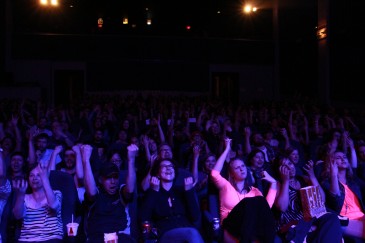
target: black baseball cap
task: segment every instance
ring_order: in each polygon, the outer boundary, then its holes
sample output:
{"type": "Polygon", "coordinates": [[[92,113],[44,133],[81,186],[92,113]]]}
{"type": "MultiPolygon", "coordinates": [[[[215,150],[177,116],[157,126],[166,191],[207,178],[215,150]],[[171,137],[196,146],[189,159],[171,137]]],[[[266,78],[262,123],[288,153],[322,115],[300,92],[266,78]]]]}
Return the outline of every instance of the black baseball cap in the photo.
{"type": "Polygon", "coordinates": [[[119,176],[119,170],[117,166],[114,163],[110,162],[104,162],[101,167],[99,175],[102,177],[106,178],[114,176],[119,176]]]}

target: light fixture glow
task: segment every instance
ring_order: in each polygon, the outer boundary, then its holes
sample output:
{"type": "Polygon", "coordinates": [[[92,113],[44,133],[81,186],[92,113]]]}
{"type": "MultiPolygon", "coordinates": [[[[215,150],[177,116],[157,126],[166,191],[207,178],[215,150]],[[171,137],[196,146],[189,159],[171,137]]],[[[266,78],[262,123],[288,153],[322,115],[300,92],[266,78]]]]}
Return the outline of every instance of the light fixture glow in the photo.
{"type": "Polygon", "coordinates": [[[318,40],[325,39],[327,36],[327,28],[326,26],[322,26],[318,28],[317,31],[317,38],[318,40]]]}
{"type": "Polygon", "coordinates": [[[252,6],[250,5],[245,5],[243,10],[244,10],[245,13],[250,13],[252,10],[252,6]]]}
{"type": "Polygon", "coordinates": [[[58,6],[58,0],[51,0],[50,3],[52,6],[58,6]]]}
{"type": "Polygon", "coordinates": [[[98,18],[97,22],[98,26],[98,28],[102,28],[103,26],[103,18],[99,17],[101,18],[98,18]]]}

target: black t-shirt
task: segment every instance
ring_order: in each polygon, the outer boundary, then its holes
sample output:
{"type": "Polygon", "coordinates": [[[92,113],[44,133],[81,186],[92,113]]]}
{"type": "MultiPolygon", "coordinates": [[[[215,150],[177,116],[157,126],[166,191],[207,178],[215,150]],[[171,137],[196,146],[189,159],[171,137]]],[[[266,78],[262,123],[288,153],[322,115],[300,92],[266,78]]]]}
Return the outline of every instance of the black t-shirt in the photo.
{"type": "Polygon", "coordinates": [[[111,195],[107,193],[101,188],[99,192],[93,202],[88,200],[85,195],[85,202],[88,207],[87,222],[87,230],[88,242],[104,242],[104,233],[120,232],[126,230],[127,226],[130,225],[130,219],[126,211],[128,210],[122,196],[122,186],[117,194],[111,195]]]}

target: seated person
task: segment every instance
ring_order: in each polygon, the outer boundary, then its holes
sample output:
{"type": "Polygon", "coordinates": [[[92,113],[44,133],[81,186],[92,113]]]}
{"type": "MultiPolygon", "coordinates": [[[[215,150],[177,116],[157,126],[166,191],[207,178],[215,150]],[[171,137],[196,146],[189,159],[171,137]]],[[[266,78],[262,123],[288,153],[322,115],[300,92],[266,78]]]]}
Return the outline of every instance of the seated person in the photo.
{"type": "Polygon", "coordinates": [[[84,200],[85,188],[83,184],[83,169],[80,148],[81,144],[77,144],[70,148],[71,147],[64,148],[60,145],[56,146],[53,151],[49,163],[49,167],[48,165],[49,170],[57,170],[65,172],[69,174],[73,177],[74,182],[78,192],[78,197],[81,204],[84,200]],[[62,161],[56,165],[56,158],[62,153],[62,161]]]}
{"type": "Polygon", "coordinates": [[[251,242],[257,240],[264,242],[273,242],[275,235],[275,230],[274,219],[270,209],[274,202],[276,194],[276,180],[265,171],[262,178],[271,184],[264,203],[259,199],[264,199],[262,192],[257,188],[251,186],[248,180],[248,172],[245,163],[240,159],[235,158],[230,160],[228,164],[228,180],[220,174],[224,164],[225,160],[231,149],[231,139],[225,138],[225,149],[218,159],[215,165],[211,171],[212,180],[219,190],[220,212],[220,219],[224,231],[223,234],[224,242],[251,242]],[[251,200],[246,201],[245,198],[254,198],[259,197],[256,201],[260,207],[255,207],[251,200]],[[252,230],[250,233],[246,230],[248,227],[252,230]],[[249,213],[250,209],[253,212],[249,213]]]}
{"type": "Polygon", "coordinates": [[[365,225],[365,216],[364,195],[362,192],[365,188],[365,183],[354,175],[348,159],[346,153],[342,151],[336,151],[328,157],[330,158],[326,161],[325,172],[325,178],[322,183],[323,188],[326,193],[326,203],[327,207],[336,213],[349,219],[349,225],[342,227],[345,236],[350,236],[359,238],[365,241],[365,233],[364,229],[365,225]]]}
{"type": "Polygon", "coordinates": [[[149,221],[157,228],[159,241],[161,243],[179,242],[196,243],[202,243],[204,242],[197,228],[195,227],[196,223],[200,221],[201,214],[195,191],[192,177],[185,178],[184,182],[185,186],[180,186],[175,183],[176,173],[176,168],[172,159],[167,158],[155,161],[151,170],[151,184],[143,199],[140,214],[141,222],[149,221]]]}
{"type": "Polygon", "coordinates": [[[104,233],[117,233],[119,243],[137,242],[130,236],[130,217],[128,213],[128,205],[133,199],[136,181],[136,175],[134,162],[138,150],[138,146],[131,144],[128,148],[128,168],[126,184],[122,185],[119,184],[119,169],[114,163],[108,162],[103,163],[100,169],[98,180],[99,184],[94,178],[90,163],[90,158],[92,151],[92,146],[88,145],[82,145],[81,148],[84,176],[84,183],[86,191],[85,199],[85,203],[88,207],[88,212],[86,226],[87,243],[97,243],[104,242],[104,233]]]}
{"type": "Polygon", "coordinates": [[[263,171],[266,171],[269,175],[273,174],[272,170],[271,165],[270,163],[265,163],[265,155],[261,150],[257,148],[253,148],[251,152],[247,155],[247,162],[248,174],[249,178],[251,181],[253,186],[259,189],[263,194],[264,195],[266,195],[271,185],[268,181],[261,179],[264,175],[263,171]]]}
{"type": "Polygon", "coordinates": [[[13,208],[13,213],[15,218],[22,221],[18,242],[46,242],[59,243],[63,242],[63,226],[61,213],[62,193],[57,190],[52,190],[49,180],[48,169],[42,164],[37,163],[32,166],[29,172],[28,181],[21,179],[13,181],[13,188],[16,194],[15,204],[13,208]],[[32,193],[26,193],[28,186],[28,182],[32,193]]]}
{"type": "Polygon", "coordinates": [[[295,166],[287,156],[279,156],[274,161],[275,172],[279,173],[278,192],[273,209],[275,214],[278,234],[284,242],[305,242],[342,242],[342,235],[340,222],[336,214],[329,212],[324,213],[315,217],[310,220],[304,219],[303,210],[300,195],[300,189],[307,186],[318,186],[322,201],[325,198],[324,193],[315,175],[313,168],[313,162],[309,161],[303,169],[304,173],[308,174],[308,182],[297,175],[295,166]]]}
{"type": "MultiPolygon", "coordinates": [[[[1,148],[0,151],[0,221],[1,225],[0,232],[0,242],[2,242],[2,238],[4,242],[6,241],[6,237],[5,236],[6,230],[5,226],[7,222],[1,222],[2,218],[5,207],[12,190],[11,189],[11,184],[9,179],[7,179],[6,172],[6,166],[5,162],[3,158],[3,152],[1,148]]],[[[4,213],[5,215],[7,212],[4,213]]]]}

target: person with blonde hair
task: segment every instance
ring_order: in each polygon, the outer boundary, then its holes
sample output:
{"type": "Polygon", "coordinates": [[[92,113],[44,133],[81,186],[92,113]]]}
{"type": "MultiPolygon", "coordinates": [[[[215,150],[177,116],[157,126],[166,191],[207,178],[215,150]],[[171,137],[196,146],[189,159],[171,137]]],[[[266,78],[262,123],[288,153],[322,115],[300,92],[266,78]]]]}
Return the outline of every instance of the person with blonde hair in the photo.
{"type": "Polygon", "coordinates": [[[270,187],[265,200],[264,196],[260,190],[249,183],[248,178],[248,170],[243,160],[235,158],[231,159],[228,163],[228,179],[222,176],[221,173],[227,156],[231,148],[231,139],[225,138],[225,149],[218,159],[214,167],[211,171],[212,180],[218,189],[219,193],[220,213],[220,219],[223,230],[223,239],[225,243],[234,242],[251,242],[257,240],[268,243],[273,242],[275,235],[274,219],[270,209],[275,200],[276,194],[276,180],[264,170],[262,179],[270,182],[270,187]]]}

